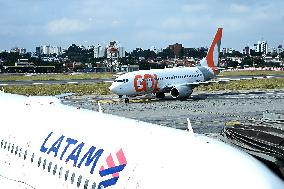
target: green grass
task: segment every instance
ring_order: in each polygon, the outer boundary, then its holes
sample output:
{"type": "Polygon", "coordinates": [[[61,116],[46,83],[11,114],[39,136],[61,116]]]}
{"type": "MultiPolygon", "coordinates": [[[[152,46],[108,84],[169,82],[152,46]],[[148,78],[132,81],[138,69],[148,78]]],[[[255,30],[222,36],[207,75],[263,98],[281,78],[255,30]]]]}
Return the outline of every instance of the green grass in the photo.
{"type": "Polygon", "coordinates": [[[9,86],[3,87],[5,91],[5,92],[26,95],[38,95],[49,96],[56,95],[64,93],[74,93],[77,95],[85,95],[89,94],[100,95],[106,95],[110,94],[110,92],[108,88],[110,85],[110,83],[97,83],[95,84],[74,84],[54,85],[41,85],[21,86],[9,86]]]}
{"type": "Polygon", "coordinates": [[[238,90],[242,90],[259,89],[263,89],[261,90],[268,89],[283,89],[284,87],[284,78],[273,78],[269,79],[256,79],[250,80],[232,81],[228,82],[230,83],[222,84],[214,84],[206,86],[200,86],[195,89],[195,90],[204,91],[212,91],[229,90],[233,90],[231,91],[238,90]]]}
{"type": "MultiPolygon", "coordinates": [[[[91,94],[100,95],[106,95],[111,94],[108,88],[111,84],[109,83],[95,83],[93,84],[74,84],[52,85],[42,85],[20,86],[7,86],[3,87],[5,92],[26,95],[56,95],[64,93],[74,93],[77,95],[87,95],[91,94]]],[[[197,91],[215,91],[226,90],[230,91],[243,90],[259,89],[263,90],[268,89],[284,89],[284,78],[272,78],[270,79],[255,79],[251,80],[231,81],[226,84],[214,84],[206,86],[201,85],[193,90],[197,91]]]]}
{"type": "Polygon", "coordinates": [[[268,75],[279,74],[284,75],[284,71],[260,71],[256,70],[254,71],[224,71],[219,74],[219,76],[251,76],[264,75],[268,75]]]}
{"type": "Polygon", "coordinates": [[[113,77],[113,73],[85,73],[81,74],[76,74],[72,75],[68,74],[56,74],[38,75],[27,76],[23,75],[22,76],[18,75],[6,75],[0,74],[0,81],[13,81],[32,80],[40,80],[44,81],[49,80],[65,80],[84,79],[104,79],[111,78],[113,77]]]}

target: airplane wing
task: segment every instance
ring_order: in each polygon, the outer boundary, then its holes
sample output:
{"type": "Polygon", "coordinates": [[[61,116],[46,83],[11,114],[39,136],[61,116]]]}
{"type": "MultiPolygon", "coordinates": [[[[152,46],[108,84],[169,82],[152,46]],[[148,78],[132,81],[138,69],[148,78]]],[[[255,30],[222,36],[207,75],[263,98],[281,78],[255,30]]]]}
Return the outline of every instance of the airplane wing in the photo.
{"type": "Polygon", "coordinates": [[[216,83],[225,84],[230,82],[231,81],[236,81],[247,80],[260,79],[271,78],[274,76],[264,76],[262,77],[249,77],[233,78],[220,78],[212,80],[206,81],[194,82],[182,84],[180,85],[185,86],[191,86],[196,87],[200,85],[208,85],[216,83]]]}

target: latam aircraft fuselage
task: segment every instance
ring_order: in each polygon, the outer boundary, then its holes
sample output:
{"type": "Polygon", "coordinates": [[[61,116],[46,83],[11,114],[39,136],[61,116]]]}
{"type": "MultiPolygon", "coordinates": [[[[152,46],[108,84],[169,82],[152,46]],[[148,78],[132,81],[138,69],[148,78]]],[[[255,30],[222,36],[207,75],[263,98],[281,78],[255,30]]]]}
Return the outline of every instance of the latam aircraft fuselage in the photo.
{"type": "Polygon", "coordinates": [[[183,131],[101,113],[63,105],[56,99],[48,97],[27,97],[0,93],[1,130],[0,135],[0,188],[27,189],[70,189],[74,188],[91,189],[100,189],[104,188],[113,189],[142,189],[161,188],[166,189],[179,188],[183,189],[198,188],[238,189],[242,188],[275,189],[282,189],[284,185],[283,181],[272,172],[263,164],[251,156],[217,140],[183,131]]]}

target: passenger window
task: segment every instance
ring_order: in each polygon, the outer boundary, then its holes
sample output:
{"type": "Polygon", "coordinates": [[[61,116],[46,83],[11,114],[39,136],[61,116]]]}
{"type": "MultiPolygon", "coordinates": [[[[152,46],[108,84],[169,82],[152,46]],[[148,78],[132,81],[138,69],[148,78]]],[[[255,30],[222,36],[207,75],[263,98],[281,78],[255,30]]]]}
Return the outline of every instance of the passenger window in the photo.
{"type": "Polygon", "coordinates": [[[33,163],[34,159],[34,154],[33,152],[31,159],[31,163],[33,163]]]}
{"type": "Polygon", "coordinates": [[[84,185],[84,189],[87,189],[88,187],[89,180],[87,178],[84,185]]]}
{"type": "Polygon", "coordinates": [[[65,174],[65,181],[67,181],[69,172],[69,170],[67,170],[65,174]]]}
{"type": "Polygon", "coordinates": [[[52,162],[50,162],[48,166],[48,172],[50,172],[52,164],[52,162]]]}
{"type": "Polygon", "coordinates": [[[45,169],[46,163],[46,158],[43,163],[43,171],[45,169]]]}
{"type": "Polygon", "coordinates": [[[10,147],[11,143],[9,143],[8,147],[8,151],[10,151],[10,147]]]}
{"type": "Polygon", "coordinates": [[[39,157],[38,163],[38,167],[40,167],[41,163],[41,157],[39,157]]]}
{"type": "Polygon", "coordinates": [[[18,145],[15,150],[15,155],[17,155],[18,151],[18,145]]]}
{"type": "Polygon", "coordinates": [[[7,145],[7,140],[4,145],[4,149],[6,149],[7,145]]]}
{"type": "Polygon", "coordinates": [[[81,184],[82,178],[81,174],[78,179],[77,186],[79,188],[81,184]]]}
{"type": "Polygon", "coordinates": [[[61,178],[63,169],[63,167],[61,167],[59,171],[59,178],[61,178]]]}
{"type": "Polygon", "coordinates": [[[92,189],[96,189],[96,182],[94,182],[92,186],[92,189]]]}
{"type": "Polygon", "coordinates": [[[71,184],[73,184],[74,183],[75,173],[73,173],[71,177],[71,184]]]}
{"type": "Polygon", "coordinates": [[[27,156],[27,151],[26,149],[24,156],[24,160],[26,160],[27,156]]]}
{"type": "Polygon", "coordinates": [[[14,151],[14,144],[13,144],[11,149],[11,153],[15,152],[14,151]]]}
{"type": "Polygon", "coordinates": [[[19,157],[21,157],[22,151],[22,147],[19,151],[19,157]]]}
{"type": "Polygon", "coordinates": [[[4,141],[2,139],[1,144],[1,149],[3,147],[4,141]]]}
{"type": "Polygon", "coordinates": [[[57,163],[54,167],[53,171],[53,175],[55,175],[57,170],[57,163]]]}

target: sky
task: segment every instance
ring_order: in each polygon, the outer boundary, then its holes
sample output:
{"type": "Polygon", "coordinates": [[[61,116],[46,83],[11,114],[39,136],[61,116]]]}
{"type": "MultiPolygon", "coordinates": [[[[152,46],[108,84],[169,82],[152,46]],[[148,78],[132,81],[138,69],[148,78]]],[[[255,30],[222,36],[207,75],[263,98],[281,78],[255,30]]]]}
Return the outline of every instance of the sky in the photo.
{"type": "Polygon", "coordinates": [[[36,46],[46,45],[59,46],[66,48],[73,44],[88,46],[97,44],[106,45],[110,41],[114,40],[119,42],[128,52],[138,47],[148,49],[152,46],[159,48],[166,48],[169,44],[180,43],[185,47],[209,47],[212,40],[218,27],[223,27],[222,48],[233,48],[237,50],[242,50],[245,45],[252,45],[258,41],[263,40],[268,41],[268,47],[276,47],[280,44],[284,45],[284,0],[178,0],[171,1],[167,0],[45,0],[0,0],[0,50],[9,50],[14,47],[22,47],[33,52],[36,46]]]}

